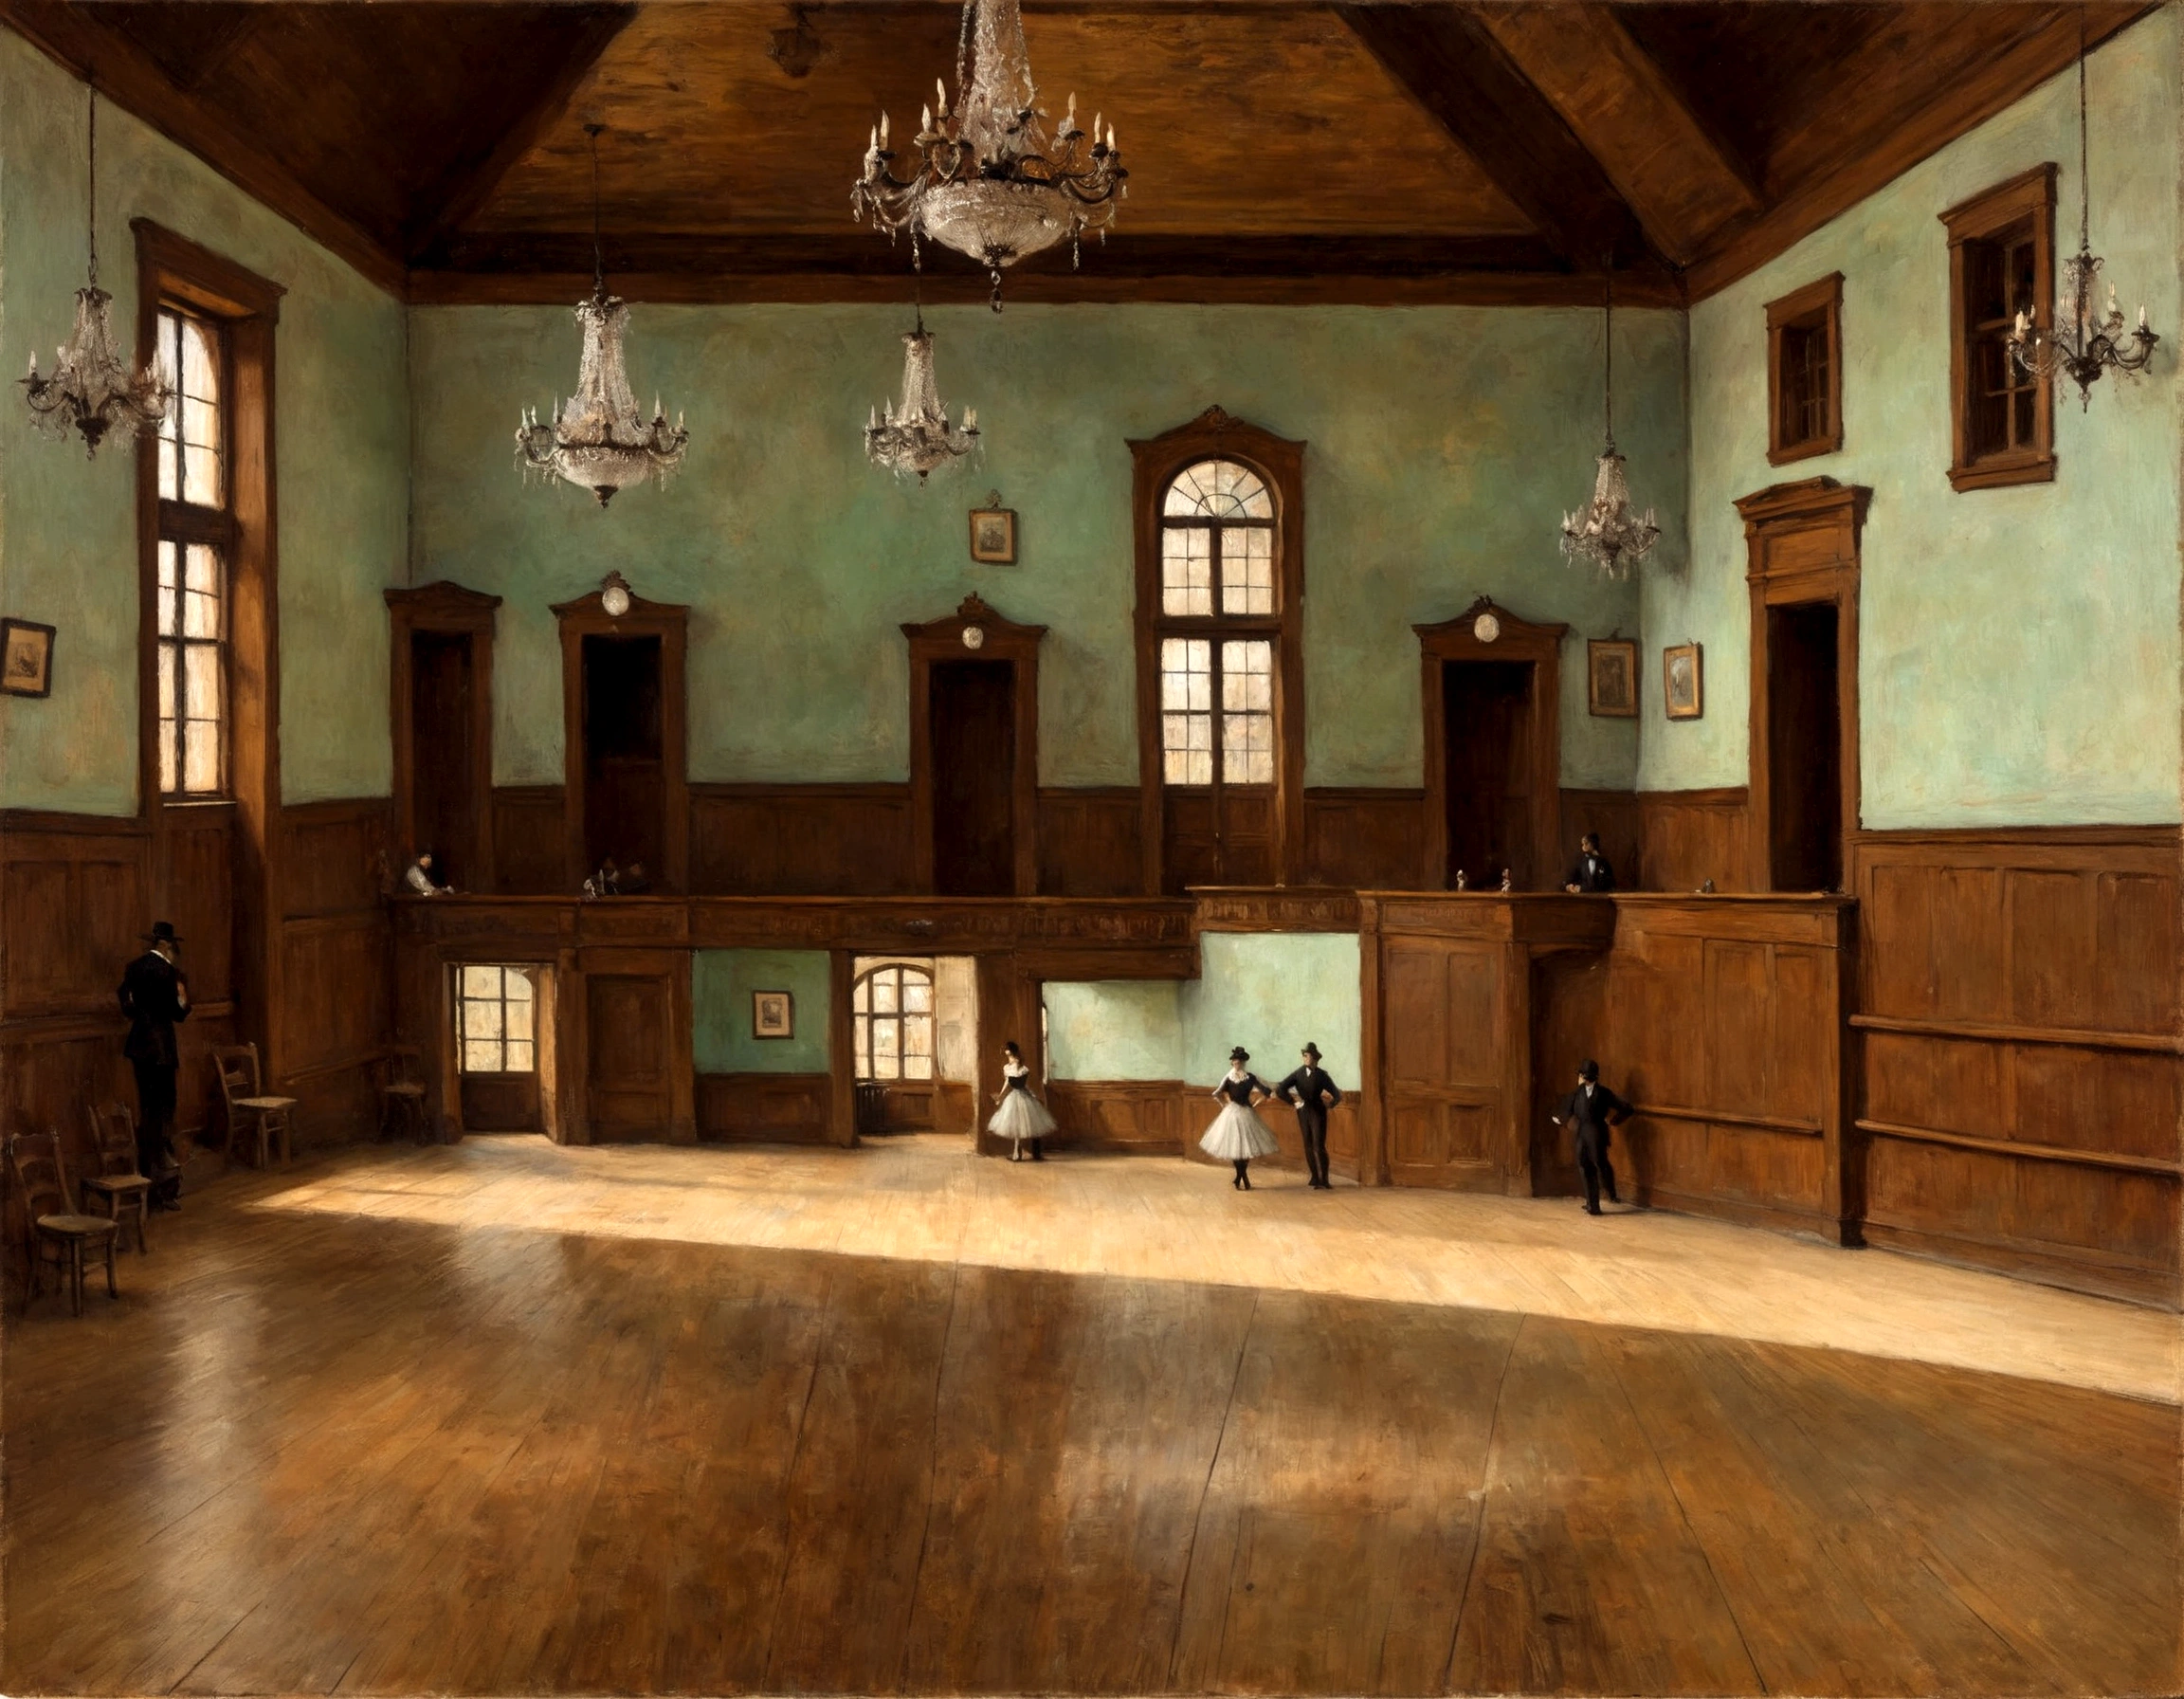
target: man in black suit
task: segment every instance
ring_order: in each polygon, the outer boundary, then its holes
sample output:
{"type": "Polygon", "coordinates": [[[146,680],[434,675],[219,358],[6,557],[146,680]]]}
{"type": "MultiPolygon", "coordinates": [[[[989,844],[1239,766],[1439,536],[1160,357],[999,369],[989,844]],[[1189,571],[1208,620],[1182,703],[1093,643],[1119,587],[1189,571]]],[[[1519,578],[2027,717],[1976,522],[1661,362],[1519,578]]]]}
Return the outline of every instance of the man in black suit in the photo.
{"type": "Polygon", "coordinates": [[[1329,1075],[1320,1068],[1320,1054],[1316,1045],[1308,1042],[1301,1050],[1302,1065],[1276,1086],[1275,1096],[1295,1105],[1303,1142],[1312,1189],[1331,1189],[1326,1143],[1327,1109],[1342,1102],[1342,1095],[1329,1075]]]}
{"type": "Polygon", "coordinates": [[[1609,1157],[1610,1126],[1629,1120],[1634,1112],[1630,1105],[1598,1082],[1598,1064],[1589,1059],[1579,1065],[1577,1088],[1565,1100],[1552,1119],[1556,1125],[1571,1124],[1574,1134],[1576,1156],[1586,1192],[1586,1213],[1600,1215],[1599,1194],[1604,1183],[1609,1201],[1619,1201],[1614,1175],[1609,1157]]]}
{"type": "Polygon", "coordinates": [[[136,1134],[139,1171],[154,1182],[149,1196],[152,1209],[179,1209],[180,1171],[174,1160],[172,1134],[179,1061],[174,1026],[190,1014],[189,986],[176,962],[179,941],[171,923],[160,920],[144,939],[153,947],[128,964],[118,993],[122,1012],[131,1023],[124,1050],[135,1070],[139,1107],[136,1134]]]}
{"type": "Polygon", "coordinates": [[[1601,852],[1597,835],[1586,832],[1580,839],[1579,853],[1566,877],[1565,890],[1574,893],[1607,893],[1615,890],[1615,881],[1611,866],[1601,852]]]}

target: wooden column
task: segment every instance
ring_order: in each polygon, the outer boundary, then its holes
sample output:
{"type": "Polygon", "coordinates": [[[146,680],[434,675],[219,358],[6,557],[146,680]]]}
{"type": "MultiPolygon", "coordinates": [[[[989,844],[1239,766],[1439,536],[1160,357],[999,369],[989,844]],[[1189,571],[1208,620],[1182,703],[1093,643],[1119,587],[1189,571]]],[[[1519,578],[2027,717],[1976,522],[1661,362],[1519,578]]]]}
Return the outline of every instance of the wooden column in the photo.
{"type": "Polygon", "coordinates": [[[857,1145],[855,1050],[852,1004],[855,951],[836,949],[829,956],[829,999],[828,1014],[829,1088],[828,1133],[829,1142],[846,1148],[857,1145]]]}

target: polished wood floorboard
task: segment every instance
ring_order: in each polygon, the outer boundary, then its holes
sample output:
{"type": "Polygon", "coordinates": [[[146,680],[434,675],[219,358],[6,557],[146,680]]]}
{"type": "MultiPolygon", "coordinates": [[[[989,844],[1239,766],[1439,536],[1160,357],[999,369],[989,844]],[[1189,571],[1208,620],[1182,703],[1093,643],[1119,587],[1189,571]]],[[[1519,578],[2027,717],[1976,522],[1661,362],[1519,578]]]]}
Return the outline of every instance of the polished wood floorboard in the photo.
{"type": "Polygon", "coordinates": [[[6,1692],[1092,1692],[2049,1693],[2175,1691],[2179,1684],[2179,1436],[2169,1317],[1916,1262],[1658,1215],[1586,1218],[1566,1202],[1304,1189],[1280,1174],[1247,1198],[1205,1167],[1143,1158],[1009,1166],[928,1137],[838,1151],[557,1147],[518,1137],[435,1150],[361,1148],[196,1194],[80,1323],[51,1299],[6,1322],[6,1692]]]}

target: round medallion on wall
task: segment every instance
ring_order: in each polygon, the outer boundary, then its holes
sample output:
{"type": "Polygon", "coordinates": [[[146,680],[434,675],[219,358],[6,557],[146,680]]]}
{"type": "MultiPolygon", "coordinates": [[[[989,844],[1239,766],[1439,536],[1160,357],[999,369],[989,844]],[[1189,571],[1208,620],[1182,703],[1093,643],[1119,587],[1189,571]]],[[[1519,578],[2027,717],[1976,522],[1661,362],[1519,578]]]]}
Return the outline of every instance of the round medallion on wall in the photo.
{"type": "Polygon", "coordinates": [[[1501,633],[1501,626],[1498,617],[1493,612],[1483,612],[1473,621],[1472,631],[1475,639],[1483,644],[1490,644],[1498,640],[1501,633]]]}
{"type": "Polygon", "coordinates": [[[986,635],[982,627],[975,625],[968,625],[962,630],[961,640],[966,649],[974,650],[982,648],[986,635]]]}

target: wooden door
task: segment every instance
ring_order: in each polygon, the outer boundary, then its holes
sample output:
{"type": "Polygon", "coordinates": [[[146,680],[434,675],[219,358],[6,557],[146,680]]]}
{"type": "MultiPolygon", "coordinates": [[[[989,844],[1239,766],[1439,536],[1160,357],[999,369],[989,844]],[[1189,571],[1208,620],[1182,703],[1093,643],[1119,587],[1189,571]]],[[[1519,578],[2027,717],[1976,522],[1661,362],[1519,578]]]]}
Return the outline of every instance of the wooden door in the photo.
{"type": "Polygon", "coordinates": [[[1521,981],[1511,984],[1507,947],[1497,941],[1392,937],[1382,941],[1379,977],[1385,1073],[1386,1160],[1392,1183],[1501,1191],[1511,1174],[1508,1146],[1510,1033],[1520,1031],[1521,981]]]}
{"type": "Polygon", "coordinates": [[[1007,661],[946,661],[930,667],[934,868],[936,890],[942,895],[1008,896],[1014,891],[1016,850],[1014,798],[1016,746],[1014,664],[1007,661]]]}
{"type": "Polygon", "coordinates": [[[1460,868],[1475,890],[1497,886],[1503,868],[1509,869],[1515,889],[1533,888],[1539,881],[1537,848],[1532,841],[1535,768],[1531,744],[1536,667],[1531,662],[1453,661],[1444,663],[1443,695],[1445,732],[1447,886],[1453,887],[1460,868]]]}
{"type": "Polygon", "coordinates": [[[666,834],[663,646],[659,636],[620,637],[595,634],[583,637],[584,836],[587,870],[610,856],[625,870],[641,864],[653,883],[663,881],[666,834]]]}
{"type": "Polygon", "coordinates": [[[439,879],[466,890],[491,888],[491,869],[471,866],[479,803],[473,767],[471,633],[417,630],[411,633],[410,727],[412,740],[411,815],[415,843],[402,847],[406,855],[431,848],[439,879]]]}
{"type": "Polygon", "coordinates": [[[583,1045],[586,1114],[592,1142],[644,1140],[687,1142],[695,1139],[688,956],[611,951],[584,969],[583,1045]]]}
{"type": "Polygon", "coordinates": [[[1767,608],[1768,831],[1772,888],[1788,891],[1835,890],[1842,885],[1841,724],[1838,607],[1832,600],[1767,608]]]}

